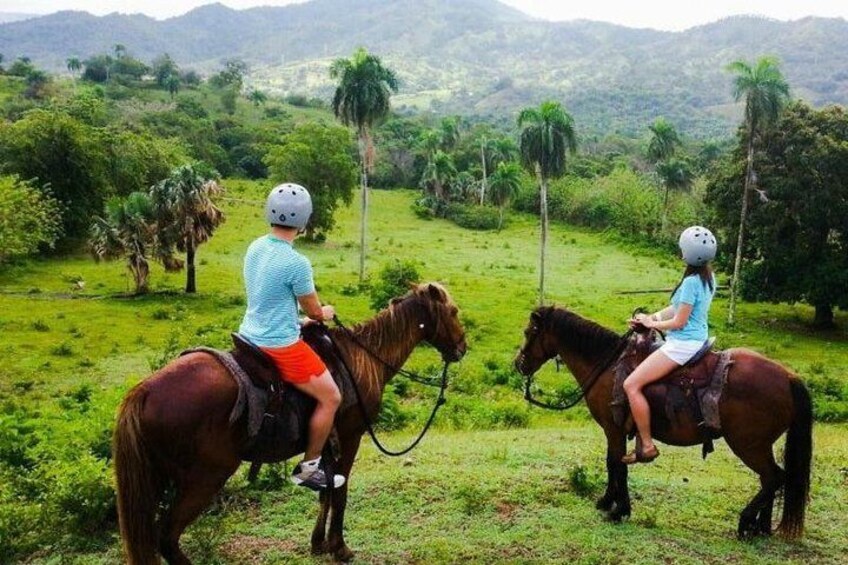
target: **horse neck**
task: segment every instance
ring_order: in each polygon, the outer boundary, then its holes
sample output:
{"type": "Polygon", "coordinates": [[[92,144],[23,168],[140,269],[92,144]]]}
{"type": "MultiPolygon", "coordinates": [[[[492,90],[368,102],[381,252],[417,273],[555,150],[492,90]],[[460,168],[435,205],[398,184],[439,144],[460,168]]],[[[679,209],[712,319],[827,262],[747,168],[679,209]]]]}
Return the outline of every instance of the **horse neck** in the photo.
{"type": "Polygon", "coordinates": [[[359,383],[366,384],[369,390],[377,389],[382,390],[391,379],[404,364],[421,340],[423,335],[418,325],[424,320],[417,320],[413,313],[403,310],[413,306],[401,303],[393,307],[394,311],[383,311],[374,318],[351,329],[354,339],[345,335],[346,351],[355,378],[359,383]],[[359,346],[356,340],[366,347],[370,352],[359,346]]]}
{"type": "Polygon", "coordinates": [[[619,336],[597,324],[579,317],[575,314],[569,313],[568,317],[562,317],[554,328],[557,344],[557,350],[560,357],[581,386],[586,384],[600,364],[608,361],[621,341],[619,336]]]}

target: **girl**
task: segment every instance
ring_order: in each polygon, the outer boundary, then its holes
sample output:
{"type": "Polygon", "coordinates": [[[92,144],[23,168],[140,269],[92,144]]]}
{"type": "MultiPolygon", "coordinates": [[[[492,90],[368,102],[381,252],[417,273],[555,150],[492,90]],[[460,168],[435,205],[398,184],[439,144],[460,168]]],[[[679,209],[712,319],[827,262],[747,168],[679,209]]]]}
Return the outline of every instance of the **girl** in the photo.
{"type": "Polygon", "coordinates": [[[663,346],[644,360],[624,381],[624,386],[641,442],[637,442],[636,449],[623,457],[622,461],[627,464],[652,461],[660,454],[651,437],[649,404],[642,393],[643,387],[666,376],[675,369],[687,363],[699,350],[708,338],[708,313],[715,292],[716,284],[709,262],[715,257],[717,246],[715,238],[709,230],[700,226],[693,226],[686,229],[679,238],[679,245],[686,268],[682,279],[672,293],[671,305],[652,315],[638,314],[630,321],[631,327],[640,324],[648,328],[667,331],[667,340],[663,346]]]}

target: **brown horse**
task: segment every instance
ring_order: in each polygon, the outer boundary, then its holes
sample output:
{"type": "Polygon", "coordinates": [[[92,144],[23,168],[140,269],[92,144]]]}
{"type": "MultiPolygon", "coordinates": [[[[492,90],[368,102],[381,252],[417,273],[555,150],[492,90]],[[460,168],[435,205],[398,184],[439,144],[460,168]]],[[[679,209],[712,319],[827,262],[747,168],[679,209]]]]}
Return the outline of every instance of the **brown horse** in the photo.
{"type": "MultiPolygon", "coordinates": [[[[812,447],[812,409],[809,393],[802,382],[781,365],[750,350],[731,349],[733,361],[719,404],[719,413],[724,437],[731,450],[751,469],[759,475],[761,488],[741,513],[738,528],[740,538],[770,534],[775,493],[782,487],[784,495],[783,515],[778,530],[788,538],[802,535],[810,481],[810,467],[812,447]],[[771,446],[787,431],[783,470],[775,462],[771,446]]],[[[611,354],[622,345],[622,337],[565,309],[542,306],[532,312],[525,334],[525,342],[515,360],[516,369],[525,376],[532,375],[548,360],[559,355],[583,388],[596,368],[608,361],[611,354]]],[[[627,466],[620,461],[626,450],[627,430],[614,423],[611,405],[614,377],[612,367],[606,367],[585,395],[590,413],[606,434],[608,483],[605,494],[597,501],[597,508],[608,512],[610,520],[617,521],[630,515],[631,507],[627,481],[627,466]]],[[[652,405],[651,416],[655,438],[670,445],[687,446],[696,445],[705,441],[697,424],[693,418],[671,423],[661,408],[652,405]]]]}
{"type": "MultiPolygon", "coordinates": [[[[158,552],[171,564],[191,563],[179,546],[179,537],[213,499],[241,463],[240,455],[248,437],[244,418],[232,426],[227,420],[237,397],[237,384],[228,372],[211,354],[193,352],[174,361],[130,390],[120,408],[113,443],[120,529],[129,563],[136,565],[159,563],[158,552]],[[168,485],[174,489],[174,499],[162,513],[158,512],[168,485]]],[[[367,322],[350,329],[358,346],[348,333],[337,328],[330,331],[357,383],[369,420],[378,414],[384,387],[394,374],[390,366],[401,367],[419,342],[427,341],[441,353],[446,362],[459,360],[466,351],[464,332],[458,319],[458,310],[447,292],[437,284],[422,284],[367,322]],[[361,348],[362,344],[381,358],[382,362],[361,348]]],[[[313,553],[331,552],[337,560],[349,560],[353,554],[344,541],[343,526],[349,481],[343,487],[320,494],[320,510],[311,539],[313,553]],[[327,517],[331,523],[327,537],[327,517]]],[[[360,409],[354,406],[336,414],[340,459],[335,471],[348,478],[366,426],[360,409]]]]}

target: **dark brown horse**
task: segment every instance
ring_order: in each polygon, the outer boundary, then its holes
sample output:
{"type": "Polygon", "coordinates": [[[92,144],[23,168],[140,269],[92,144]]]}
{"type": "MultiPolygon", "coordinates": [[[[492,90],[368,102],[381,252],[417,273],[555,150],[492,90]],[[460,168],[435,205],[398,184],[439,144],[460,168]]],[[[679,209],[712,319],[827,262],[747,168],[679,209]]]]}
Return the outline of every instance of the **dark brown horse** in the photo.
{"type": "MultiPolygon", "coordinates": [[[[159,563],[159,552],[171,564],[191,563],[179,547],[179,537],[213,499],[241,463],[240,455],[248,437],[244,418],[232,426],[227,420],[237,397],[237,384],[228,372],[211,354],[193,353],[177,359],[133,388],[122,402],[113,441],[120,528],[128,560],[133,565],[159,563]],[[165,489],[169,485],[175,490],[173,500],[163,512],[158,513],[165,489]]],[[[344,330],[330,330],[356,381],[370,420],[378,414],[384,387],[395,373],[385,365],[401,367],[419,342],[426,341],[435,347],[447,362],[459,360],[467,348],[457,309],[447,292],[437,284],[422,284],[367,322],[350,329],[355,339],[381,358],[384,364],[362,349],[344,330]]],[[[343,538],[343,524],[349,481],[342,488],[321,494],[319,515],[312,534],[313,553],[331,552],[337,560],[347,560],[353,555],[343,538]]],[[[366,426],[360,410],[354,405],[336,415],[341,460],[334,471],[348,478],[366,426]]]]}
{"type": "MultiPolygon", "coordinates": [[[[730,449],[751,469],[760,476],[761,489],[740,514],[738,532],[741,538],[770,533],[775,494],[782,486],[784,495],[783,515],[778,530],[790,539],[802,535],[810,481],[810,468],[812,445],[812,411],[809,393],[802,382],[781,365],[749,349],[731,349],[733,361],[719,404],[722,433],[730,449]],[[783,470],[778,466],[773,455],[773,444],[787,431],[783,470]]],[[[622,343],[622,337],[565,309],[542,306],[533,312],[525,332],[525,341],[515,361],[516,369],[525,376],[534,374],[547,360],[559,356],[571,371],[580,385],[585,385],[597,366],[602,366],[622,343]]],[[[597,508],[608,512],[610,520],[619,521],[630,514],[631,507],[627,481],[627,466],[620,461],[626,450],[627,430],[615,424],[610,404],[614,379],[612,367],[607,367],[584,395],[591,414],[606,434],[608,482],[606,492],[597,502],[597,508]]],[[[671,423],[660,407],[652,405],[651,418],[655,437],[664,443],[681,446],[697,445],[703,442],[702,432],[693,418],[671,423]]]]}

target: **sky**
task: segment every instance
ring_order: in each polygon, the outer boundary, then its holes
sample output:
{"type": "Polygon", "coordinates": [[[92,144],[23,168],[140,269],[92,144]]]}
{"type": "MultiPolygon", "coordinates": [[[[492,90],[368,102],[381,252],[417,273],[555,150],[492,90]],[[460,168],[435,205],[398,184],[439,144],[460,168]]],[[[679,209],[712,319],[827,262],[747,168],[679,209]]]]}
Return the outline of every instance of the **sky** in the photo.
{"type": "MultiPolygon", "coordinates": [[[[593,0],[586,2],[571,2],[555,0],[501,0],[506,3],[538,18],[559,21],[582,19],[610,22],[631,27],[643,27],[671,31],[678,31],[733,15],[744,14],[755,14],[782,20],[795,20],[806,16],[839,17],[848,19],[848,0],[809,0],[804,2],[781,0],[711,0],[696,2],[675,0],[593,0]]],[[[142,13],[161,19],[182,14],[212,0],[0,0],[0,11],[45,14],[67,9],[82,10],[98,15],[114,12],[131,13],[142,13]]],[[[262,5],[285,5],[303,0],[222,0],[223,4],[238,9],[262,5]]]]}

